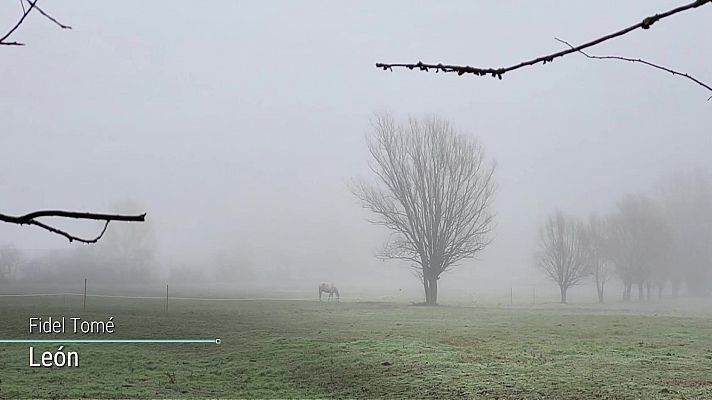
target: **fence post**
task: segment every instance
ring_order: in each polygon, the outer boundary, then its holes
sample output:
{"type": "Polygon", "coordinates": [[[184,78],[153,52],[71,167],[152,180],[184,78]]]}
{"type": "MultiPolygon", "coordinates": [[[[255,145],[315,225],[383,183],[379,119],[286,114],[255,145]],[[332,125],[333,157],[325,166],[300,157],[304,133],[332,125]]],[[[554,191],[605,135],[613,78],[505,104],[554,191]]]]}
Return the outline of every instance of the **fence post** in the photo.
{"type": "Polygon", "coordinates": [[[86,312],[86,307],[87,289],[87,280],[85,277],[84,282],[84,288],[83,305],[83,311],[86,312]]]}
{"type": "Polygon", "coordinates": [[[166,295],[165,308],[165,312],[169,311],[168,310],[168,284],[166,284],[166,295]]]}
{"type": "Polygon", "coordinates": [[[513,289],[514,288],[510,287],[510,305],[513,305],[513,289]]]}

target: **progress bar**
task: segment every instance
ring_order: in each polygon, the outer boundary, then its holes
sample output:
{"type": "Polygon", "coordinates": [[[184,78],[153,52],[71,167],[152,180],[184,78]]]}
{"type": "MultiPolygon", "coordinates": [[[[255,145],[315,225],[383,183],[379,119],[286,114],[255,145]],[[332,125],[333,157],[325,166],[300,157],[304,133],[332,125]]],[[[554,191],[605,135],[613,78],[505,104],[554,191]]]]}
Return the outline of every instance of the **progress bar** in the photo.
{"type": "Polygon", "coordinates": [[[204,343],[221,344],[221,339],[216,338],[214,339],[0,339],[0,343],[83,343],[90,344],[113,343],[204,343]]]}

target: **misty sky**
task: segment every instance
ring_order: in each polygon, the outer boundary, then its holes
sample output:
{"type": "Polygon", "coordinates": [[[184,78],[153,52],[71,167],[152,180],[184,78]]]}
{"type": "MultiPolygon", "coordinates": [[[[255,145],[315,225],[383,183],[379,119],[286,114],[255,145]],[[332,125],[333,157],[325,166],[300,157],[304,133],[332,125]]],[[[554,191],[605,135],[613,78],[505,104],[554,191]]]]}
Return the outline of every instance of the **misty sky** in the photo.
{"type": "MultiPolygon", "coordinates": [[[[577,44],[637,22],[645,16],[674,7],[686,1],[629,1],[563,2],[559,1],[337,2],[140,1],[116,2],[41,0],[38,4],[75,29],[62,31],[34,12],[13,38],[28,46],[0,48],[0,213],[21,214],[35,209],[56,208],[102,212],[125,200],[132,200],[144,206],[159,239],[160,257],[165,263],[206,262],[218,251],[236,252],[258,267],[278,265],[311,280],[358,281],[365,284],[401,278],[418,285],[405,268],[377,261],[373,255],[388,233],[365,222],[367,215],[346,188],[350,178],[370,177],[365,139],[372,113],[388,110],[398,117],[438,115],[449,119],[461,132],[480,138],[490,159],[497,160],[496,239],[477,261],[469,261],[441,280],[443,286],[501,284],[541,275],[531,266],[537,229],[546,214],[556,208],[585,216],[590,211],[607,211],[624,192],[649,190],[658,178],[675,169],[712,168],[712,102],[705,101],[710,94],[688,81],[639,65],[569,56],[550,65],[525,68],[498,79],[404,71],[384,72],[373,67],[376,62],[445,62],[497,68],[563,48],[554,36],[577,44]]],[[[650,59],[712,82],[712,7],[707,6],[665,19],[646,31],[638,31],[590,50],[592,54],[613,54],[650,59]]],[[[0,225],[0,242],[13,242],[23,249],[68,248],[67,241],[36,228],[0,225]]],[[[0,4],[0,26],[9,27],[21,13],[17,1],[0,4]]],[[[78,226],[79,232],[93,232],[92,226],[78,226]]]]}

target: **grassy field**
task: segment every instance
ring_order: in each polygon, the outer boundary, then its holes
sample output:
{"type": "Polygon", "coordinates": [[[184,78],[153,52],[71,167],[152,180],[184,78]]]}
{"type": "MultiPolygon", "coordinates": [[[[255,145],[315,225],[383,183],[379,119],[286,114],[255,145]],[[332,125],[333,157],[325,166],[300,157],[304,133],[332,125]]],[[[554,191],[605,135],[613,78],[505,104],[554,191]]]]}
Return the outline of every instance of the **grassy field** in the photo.
{"type": "MultiPolygon", "coordinates": [[[[301,301],[257,301],[223,302],[174,301],[167,314],[159,300],[92,299],[89,312],[81,313],[81,298],[0,298],[0,338],[27,338],[28,316],[79,316],[101,320],[113,315],[118,328],[112,338],[222,338],[222,345],[197,344],[83,344],[66,346],[80,353],[80,368],[28,368],[28,344],[5,344],[0,346],[0,398],[35,397],[49,398],[82,397],[105,398],[149,397],[170,398],[214,397],[307,398],[453,398],[520,399],[712,399],[712,316],[706,314],[685,316],[657,315],[651,310],[618,307],[603,310],[588,306],[543,305],[535,308],[513,307],[423,307],[392,303],[366,302],[333,304],[301,301]]],[[[57,345],[36,345],[39,350],[54,351],[57,345]]]]}

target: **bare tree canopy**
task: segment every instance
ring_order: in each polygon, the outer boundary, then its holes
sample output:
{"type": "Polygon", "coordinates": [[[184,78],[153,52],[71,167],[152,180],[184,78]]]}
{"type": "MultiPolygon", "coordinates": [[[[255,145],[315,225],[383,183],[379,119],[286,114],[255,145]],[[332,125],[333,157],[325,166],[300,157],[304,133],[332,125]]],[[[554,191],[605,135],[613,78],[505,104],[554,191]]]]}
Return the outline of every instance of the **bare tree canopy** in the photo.
{"type": "Polygon", "coordinates": [[[378,115],[373,122],[373,133],[368,144],[373,161],[370,167],[380,183],[376,184],[361,182],[354,185],[353,192],[376,217],[372,222],[389,228],[393,233],[380,255],[386,259],[402,259],[417,264],[416,269],[423,282],[427,304],[437,305],[437,281],[441,274],[465,259],[474,257],[490,243],[494,216],[491,210],[495,190],[494,165],[487,162],[481,145],[476,141],[457,133],[447,121],[436,118],[421,120],[411,119],[406,127],[398,125],[390,115],[378,115]]]}
{"type": "MultiPolygon", "coordinates": [[[[496,68],[492,67],[473,67],[468,65],[436,64],[430,64],[420,61],[416,63],[376,63],[377,68],[390,71],[394,68],[406,68],[410,70],[417,69],[422,71],[449,72],[457,73],[458,75],[471,74],[477,76],[484,76],[488,75],[501,79],[505,73],[525,67],[553,62],[554,59],[578,52],[589,58],[602,59],[611,59],[639,63],[683,77],[712,92],[712,87],[686,73],[681,72],[640,59],[627,57],[613,56],[592,56],[582,50],[595,46],[612,39],[622,36],[638,29],[648,29],[656,22],[681,12],[696,8],[707,4],[711,4],[712,0],[697,0],[667,11],[649,16],[637,23],[625,28],[576,46],[572,45],[561,39],[556,39],[569,47],[563,50],[505,67],[496,68]]],[[[712,99],[711,95],[708,100],[712,99]]]]}
{"type": "Polygon", "coordinates": [[[539,242],[540,249],[536,254],[536,264],[546,275],[550,279],[556,283],[560,289],[561,303],[567,303],[567,292],[569,288],[578,284],[591,273],[587,261],[587,249],[586,236],[583,223],[557,210],[553,215],[549,216],[540,231],[539,242]]]}

